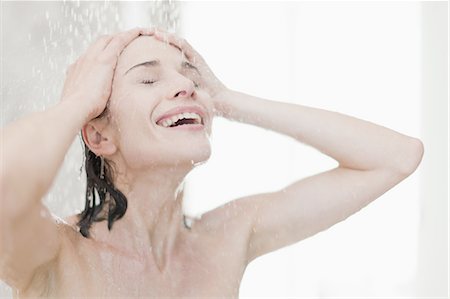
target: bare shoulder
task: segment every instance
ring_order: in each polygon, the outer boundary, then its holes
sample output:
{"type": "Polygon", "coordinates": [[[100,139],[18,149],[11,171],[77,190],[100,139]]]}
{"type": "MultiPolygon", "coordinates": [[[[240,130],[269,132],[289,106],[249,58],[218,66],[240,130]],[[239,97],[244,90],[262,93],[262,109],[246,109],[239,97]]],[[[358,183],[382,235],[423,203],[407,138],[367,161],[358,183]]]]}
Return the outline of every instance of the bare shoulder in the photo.
{"type": "Polygon", "coordinates": [[[199,230],[204,232],[207,234],[211,233],[224,242],[228,242],[228,244],[241,248],[245,251],[247,250],[251,229],[253,222],[253,217],[251,214],[251,210],[248,206],[252,203],[244,198],[238,198],[217,207],[203,214],[200,221],[198,221],[200,226],[199,230]]]}
{"type": "Polygon", "coordinates": [[[202,214],[200,221],[198,221],[201,225],[203,229],[212,230],[219,230],[226,226],[232,226],[234,225],[239,226],[243,224],[242,222],[246,222],[245,217],[242,217],[243,207],[243,203],[237,199],[232,201],[228,202],[202,214]]]}

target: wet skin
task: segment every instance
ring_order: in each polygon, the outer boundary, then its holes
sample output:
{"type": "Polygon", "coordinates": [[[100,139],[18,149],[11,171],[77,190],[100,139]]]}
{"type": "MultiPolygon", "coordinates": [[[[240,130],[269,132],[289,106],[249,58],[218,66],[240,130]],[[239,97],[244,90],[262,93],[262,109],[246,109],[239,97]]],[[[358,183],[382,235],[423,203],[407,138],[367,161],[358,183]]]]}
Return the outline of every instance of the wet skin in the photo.
{"type": "MultiPolygon", "coordinates": [[[[110,297],[114,296],[126,298],[133,297],[165,297],[180,298],[184,297],[231,298],[238,298],[239,286],[246,267],[247,236],[242,225],[246,220],[227,219],[226,213],[227,205],[204,214],[201,219],[194,221],[191,229],[187,229],[182,222],[179,226],[181,230],[176,237],[175,248],[168,259],[164,272],[159,270],[150,252],[144,257],[122,252],[104,243],[82,237],[75,227],[75,216],[66,218],[67,223],[60,224],[64,236],[60,255],[52,265],[47,265],[48,269],[40,269],[26,293],[20,294],[20,298],[30,298],[40,296],[58,298],[77,296],[84,297],[110,297]]],[[[105,222],[94,225],[96,234],[108,234],[105,222]]]]}
{"type": "Polygon", "coordinates": [[[181,56],[176,48],[165,45],[151,37],[140,37],[131,43],[124,51],[119,59],[114,79],[110,107],[113,119],[102,132],[117,150],[106,158],[113,160],[120,173],[128,173],[127,177],[122,178],[114,183],[127,197],[129,204],[125,216],[114,224],[112,232],[108,231],[106,221],[93,223],[90,230],[92,238],[86,239],[78,232],[76,215],[65,218],[59,225],[62,242],[58,258],[37,270],[28,289],[13,298],[28,298],[40,296],[59,298],[76,296],[85,297],[180,297],[237,298],[241,280],[247,265],[247,252],[250,222],[245,213],[239,214],[231,202],[206,213],[199,219],[195,219],[190,229],[185,227],[181,207],[182,198],[173,199],[174,187],[195,167],[190,162],[202,163],[210,157],[209,136],[211,132],[212,115],[207,93],[200,88],[194,89],[192,82],[198,76],[190,69],[178,69],[181,56]],[[151,121],[173,106],[191,104],[201,105],[206,112],[204,132],[173,131],[156,125],[151,121]],[[161,60],[162,66],[159,77],[147,69],[135,70],[124,73],[132,66],[155,57],[161,60]],[[149,173],[153,186],[146,182],[139,167],[154,167],[149,173]],[[152,86],[140,85],[141,80],[158,77],[158,83],[152,86]],[[157,179],[167,181],[165,167],[171,169],[173,184],[164,184],[157,179]],[[188,90],[186,97],[170,97],[181,90],[188,90]],[[148,191],[159,189],[152,197],[143,198],[148,191]],[[186,148],[187,141],[195,146],[186,148]],[[147,153],[146,157],[139,156],[143,151],[147,153]],[[178,166],[175,170],[171,163],[178,166]]]}

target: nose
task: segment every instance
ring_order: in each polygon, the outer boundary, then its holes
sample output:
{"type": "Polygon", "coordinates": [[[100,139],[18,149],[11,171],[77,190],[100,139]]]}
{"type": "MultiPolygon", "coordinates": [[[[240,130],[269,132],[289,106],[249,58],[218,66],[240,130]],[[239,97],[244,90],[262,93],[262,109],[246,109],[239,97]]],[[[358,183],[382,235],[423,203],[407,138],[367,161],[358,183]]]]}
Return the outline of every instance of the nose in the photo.
{"type": "Polygon", "coordinates": [[[194,82],[186,78],[183,79],[185,80],[180,80],[180,83],[176,84],[175,90],[172,94],[174,98],[181,97],[189,98],[190,97],[194,97],[195,93],[194,82]]]}

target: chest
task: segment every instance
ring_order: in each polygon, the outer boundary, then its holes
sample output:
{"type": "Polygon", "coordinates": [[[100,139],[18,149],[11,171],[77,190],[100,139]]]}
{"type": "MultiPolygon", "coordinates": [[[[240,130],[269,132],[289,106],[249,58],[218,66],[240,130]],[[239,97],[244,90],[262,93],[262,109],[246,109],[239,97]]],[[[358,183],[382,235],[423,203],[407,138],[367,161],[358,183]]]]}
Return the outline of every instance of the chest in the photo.
{"type": "Polygon", "coordinates": [[[225,238],[208,239],[204,238],[198,238],[193,242],[185,242],[168,260],[162,271],[151,258],[142,259],[134,257],[124,256],[105,249],[97,250],[88,255],[83,249],[78,255],[74,250],[72,256],[68,255],[61,259],[60,266],[54,281],[54,287],[51,293],[58,297],[71,296],[89,296],[110,297],[114,296],[133,297],[181,297],[185,296],[200,297],[238,297],[239,286],[246,266],[244,262],[245,249],[241,242],[235,239],[231,242],[225,238]]]}

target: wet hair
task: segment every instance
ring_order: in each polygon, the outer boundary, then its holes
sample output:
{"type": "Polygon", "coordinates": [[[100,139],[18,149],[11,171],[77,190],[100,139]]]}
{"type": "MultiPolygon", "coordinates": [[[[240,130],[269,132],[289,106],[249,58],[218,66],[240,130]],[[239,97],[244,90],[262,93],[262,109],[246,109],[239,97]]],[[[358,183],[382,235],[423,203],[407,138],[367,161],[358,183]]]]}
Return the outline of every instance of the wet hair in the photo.
{"type": "MultiPolygon", "coordinates": [[[[100,222],[108,219],[108,230],[111,230],[114,222],[123,217],[127,209],[127,199],[125,195],[113,185],[113,163],[104,159],[103,157],[98,156],[90,150],[83,139],[84,146],[85,164],[86,175],[87,179],[85,201],[85,207],[83,211],[77,215],[78,219],[77,225],[80,229],[80,233],[85,237],[89,239],[90,235],[89,230],[93,222],[100,222]]],[[[97,119],[107,116],[108,112],[108,107],[96,118],[97,119]]]]}

